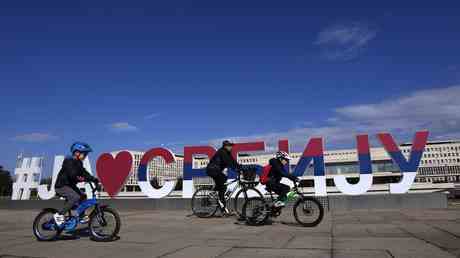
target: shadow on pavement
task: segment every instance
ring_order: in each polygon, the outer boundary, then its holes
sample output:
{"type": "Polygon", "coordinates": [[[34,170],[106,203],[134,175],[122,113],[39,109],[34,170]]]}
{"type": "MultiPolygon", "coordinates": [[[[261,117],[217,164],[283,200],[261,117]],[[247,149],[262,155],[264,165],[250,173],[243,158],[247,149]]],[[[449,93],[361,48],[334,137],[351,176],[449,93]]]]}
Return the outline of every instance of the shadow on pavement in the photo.
{"type": "MultiPolygon", "coordinates": [[[[78,229],[72,232],[62,234],[54,241],[60,241],[77,240],[83,237],[84,238],[89,238],[94,241],[97,241],[93,239],[89,231],[89,228],[85,228],[81,229],[78,229]]],[[[119,236],[116,236],[111,239],[103,241],[98,240],[97,242],[112,242],[117,241],[121,239],[119,236]]]]}

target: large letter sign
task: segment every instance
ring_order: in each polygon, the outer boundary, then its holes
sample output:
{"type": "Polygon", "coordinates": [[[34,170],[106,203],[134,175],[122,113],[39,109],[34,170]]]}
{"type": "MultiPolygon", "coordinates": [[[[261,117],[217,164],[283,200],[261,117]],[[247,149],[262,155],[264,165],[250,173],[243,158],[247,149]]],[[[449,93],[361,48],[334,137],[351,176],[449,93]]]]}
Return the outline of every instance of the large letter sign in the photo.
{"type": "Polygon", "coordinates": [[[150,198],[162,198],[166,196],[173,191],[176,184],[176,180],[172,181],[168,181],[159,189],[154,189],[151,185],[147,174],[148,168],[148,164],[153,158],[158,157],[162,157],[167,165],[168,164],[175,162],[175,157],[173,153],[169,150],[164,148],[154,148],[145,153],[140,162],[138,170],[138,184],[144,194],[145,194],[150,198]]]}
{"type": "Polygon", "coordinates": [[[397,164],[403,174],[402,178],[400,182],[396,184],[390,184],[390,193],[406,193],[414,181],[419,164],[427,141],[428,135],[428,131],[422,131],[416,133],[413,142],[411,151],[410,156],[408,162],[393,139],[393,137],[388,133],[381,133],[377,135],[382,144],[395,163],[397,164]]]}
{"type": "Polygon", "coordinates": [[[323,142],[322,138],[312,138],[307,145],[295,169],[294,174],[296,176],[303,176],[308,166],[313,159],[314,167],[314,175],[315,195],[320,196],[327,196],[326,186],[325,169],[323,151],[323,142]]]}
{"type": "Polygon", "coordinates": [[[368,191],[372,185],[373,176],[372,175],[372,169],[370,151],[368,136],[366,135],[357,135],[357,144],[358,156],[360,171],[360,178],[358,183],[354,184],[349,184],[346,179],[346,175],[337,175],[334,177],[334,181],[337,188],[343,193],[349,195],[359,195],[364,193],[368,191]]]}
{"type": "MultiPolygon", "coordinates": [[[[115,158],[109,153],[102,154],[97,161],[97,174],[106,191],[112,198],[116,196],[133,170],[137,170],[138,184],[144,194],[149,198],[163,198],[172,192],[176,184],[176,180],[166,182],[161,189],[154,189],[149,182],[148,168],[149,162],[156,157],[161,157],[167,165],[176,162],[175,156],[170,150],[163,148],[153,148],[145,153],[141,160],[138,168],[132,168],[133,158],[129,152],[120,152],[115,158]]],[[[395,194],[404,193],[409,190],[414,181],[417,171],[428,137],[428,131],[420,131],[415,134],[409,158],[405,157],[389,133],[378,133],[377,137],[392,160],[399,168],[402,174],[401,182],[389,184],[389,192],[395,194]]],[[[359,168],[359,182],[352,184],[347,181],[346,175],[342,174],[333,177],[336,186],[340,192],[349,195],[358,195],[366,193],[372,186],[373,177],[371,152],[368,135],[364,134],[356,136],[357,153],[359,168]]],[[[303,176],[309,167],[313,166],[313,173],[315,196],[327,196],[327,191],[324,156],[324,145],[323,138],[317,137],[309,140],[292,174],[299,177],[303,176]]],[[[207,177],[206,168],[194,168],[194,157],[198,156],[210,158],[217,152],[213,146],[185,146],[184,151],[183,182],[182,198],[191,198],[195,190],[193,182],[193,177],[207,177]]],[[[38,194],[41,199],[52,199],[55,195],[54,186],[56,178],[64,160],[64,156],[56,156],[54,162],[52,184],[50,189],[45,185],[38,186],[38,194]]],[[[265,151],[265,143],[261,142],[236,143],[232,150],[232,156],[236,159],[241,152],[265,151]]],[[[278,149],[289,153],[289,140],[279,140],[278,149]]],[[[91,173],[90,160],[86,159],[83,166],[91,173]]],[[[229,168],[228,173],[229,180],[236,177],[236,173],[229,168]]],[[[267,164],[256,164],[256,172],[260,174],[262,166],[267,164]]],[[[31,186],[15,185],[17,193],[22,188],[31,186]]],[[[262,193],[266,192],[263,186],[259,184],[258,188],[262,193]]],[[[293,185],[289,180],[283,178],[283,183],[293,185]]],[[[286,171],[290,172],[290,163],[286,167],[286,171]]],[[[87,194],[92,194],[87,185],[87,194]]],[[[85,187],[81,183],[79,187],[85,187]]]]}
{"type": "Polygon", "coordinates": [[[97,161],[96,168],[98,176],[101,182],[104,186],[104,190],[108,193],[111,198],[115,197],[123,187],[130,174],[132,167],[132,157],[130,153],[126,151],[121,151],[123,152],[118,153],[115,158],[109,153],[102,154],[97,161]]]}
{"type": "MultiPolygon", "coordinates": [[[[236,161],[237,157],[238,159],[238,154],[242,152],[244,152],[265,151],[265,143],[263,142],[250,142],[246,143],[235,143],[232,149],[232,155],[236,161]]],[[[232,170],[231,169],[229,173],[229,178],[235,178],[236,176],[236,172],[232,170]]]]}
{"type": "Polygon", "coordinates": [[[183,179],[183,198],[191,198],[194,192],[193,177],[203,177],[207,176],[204,168],[198,169],[193,169],[193,159],[194,155],[206,155],[210,159],[216,153],[216,149],[210,146],[198,146],[194,147],[184,147],[184,156],[183,179]]]}

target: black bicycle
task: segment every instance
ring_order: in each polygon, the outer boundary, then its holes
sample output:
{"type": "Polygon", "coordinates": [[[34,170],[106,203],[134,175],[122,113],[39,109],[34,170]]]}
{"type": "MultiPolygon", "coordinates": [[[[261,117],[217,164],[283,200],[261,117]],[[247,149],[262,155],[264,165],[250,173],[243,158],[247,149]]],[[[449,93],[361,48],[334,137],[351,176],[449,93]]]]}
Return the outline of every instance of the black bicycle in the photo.
{"type": "MultiPolygon", "coordinates": [[[[262,198],[263,196],[261,192],[255,188],[259,183],[256,179],[256,173],[250,169],[246,168],[241,171],[234,180],[228,182],[224,185],[228,186],[235,185],[232,187],[228,187],[225,196],[227,207],[231,207],[238,217],[242,217],[242,210],[244,202],[249,198],[256,196],[262,198]],[[240,199],[244,198],[244,200],[240,199]]],[[[193,214],[201,218],[208,218],[214,216],[217,211],[220,207],[218,193],[211,185],[206,187],[201,187],[193,194],[191,206],[193,214]]]]}
{"type": "MultiPolygon", "coordinates": [[[[295,203],[293,207],[293,213],[296,220],[299,224],[305,227],[315,227],[321,222],[324,216],[324,209],[322,204],[316,198],[304,195],[299,189],[298,182],[294,182],[294,187],[288,195],[288,202],[294,201],[295,203]]],[[[282,207],[277,207],[274,205],[275,199],[270,189],[266,189],[270,194],[270,200],[260,197],[255,197],[247,199],[244,204],[242,210],[243,215],[245,218],[248,225],[264,225],[270,217],[277,217],[281,215],[282,207]]]]}

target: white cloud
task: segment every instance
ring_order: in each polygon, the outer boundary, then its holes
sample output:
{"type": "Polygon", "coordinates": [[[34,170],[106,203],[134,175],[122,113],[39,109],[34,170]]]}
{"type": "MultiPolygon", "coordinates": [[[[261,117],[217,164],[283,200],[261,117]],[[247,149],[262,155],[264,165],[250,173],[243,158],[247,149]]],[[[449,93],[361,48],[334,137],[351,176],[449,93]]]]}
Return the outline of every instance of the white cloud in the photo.
{"type": "Polygon", "coordinates": [[[321,48],[321,55],[326,59],[332,61],[348,61],[356,58],[366,49],[368,45],[377,35],[377,31],[368,24],[353,22],[355,23],[343,24],[336,24],[326,28],[319,33],[314,43],[321,48]]]}
{"type": "Polygon", "coordinates": [[[126,122],[118,122],[110,125],[109,126],[112,131],[121,132],[128,132],[137,131],[138,129],[138,128],[126,122]]]}
{"type": "Polygon", "coordinates": [[[49,141],[58,139],[58,137],[51,134],[45,133],[34,132],[34,133],[25,134],[21,135],[18,135],[12,138],[12,140],[23,142],[37,143],[49,141]]]}
{"type": "MultiPolygon", "coordinates": [[[[312,126],[288,130],[284,132],[276,132],[239,137],[228,137],[236,141],[264,140],[273,147],[280,138],[288,138],[293,147],[303,148],[310,137],[321,136],[325,138],[326,144],[339,145],[346,144],[352,146],[356,134],[365,133],[373,137],[377,132],[387,131],[404,141],[411,141],[414,133],[419,130],[428,129],[432,140],[460,138],[460,85],[451,87],[417,91],[409,95],[372,104],[365,104],[348,106],[337,108],[333,117],[325,119],[325,126],[316,127],[312,126]]],[[[208,141],[213,144],[217,144],[223,139],[216,139],[208,141]]]]}

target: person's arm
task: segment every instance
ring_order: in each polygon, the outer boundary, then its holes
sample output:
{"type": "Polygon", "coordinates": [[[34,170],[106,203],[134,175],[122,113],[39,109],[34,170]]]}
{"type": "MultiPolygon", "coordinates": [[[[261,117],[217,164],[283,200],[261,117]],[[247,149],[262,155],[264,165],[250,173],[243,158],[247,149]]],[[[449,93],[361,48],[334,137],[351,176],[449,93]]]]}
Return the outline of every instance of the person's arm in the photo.
{"type": "Polygon", "coordinates": [[[225,151],[223,151],[222,154],[223,154],[222,157],[227,167],[232,168],[234,170],[239,171],[241,169],[241,165],[234,159],[232,155],[225,151]]]}
{"type": "Polygon", "coordinates": [[[97,183],[99,182],[97,178],[90,174],[84,167],[82,163],[81,164],[81,174],[84,180],[84,181],[89,182],[93,182],[97,183]]]}

